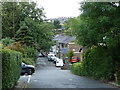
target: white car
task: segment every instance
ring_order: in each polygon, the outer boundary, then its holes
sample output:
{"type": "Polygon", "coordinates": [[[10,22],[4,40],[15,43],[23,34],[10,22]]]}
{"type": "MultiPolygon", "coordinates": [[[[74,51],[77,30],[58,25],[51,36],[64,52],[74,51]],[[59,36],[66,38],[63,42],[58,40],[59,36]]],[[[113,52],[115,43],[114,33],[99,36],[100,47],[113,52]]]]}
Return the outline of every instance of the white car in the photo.
{"type": "Polygon", "coordinates": [[[54,59],[54,64],[56,64],[56,61],[59,61],[59,58],[57,57],[55,58],[54,59]]]}
{"type": "Polygon", "coordinates": [[[48,60],[52,60],[52,57],[55,57],[56,55],[52,53],[48,54],[48,60]]]}
{"type": "Polygon", "coordinates": [[[62,59],[60,59],[56,61],[56,67],[61,66],[65,65],[64,64],[62,59]]]}
{"type": "Polygon", "coordinates": [[[57,60],[55,59],[58,57],[54,56],[51,56],[51,61],[57,60]]]}

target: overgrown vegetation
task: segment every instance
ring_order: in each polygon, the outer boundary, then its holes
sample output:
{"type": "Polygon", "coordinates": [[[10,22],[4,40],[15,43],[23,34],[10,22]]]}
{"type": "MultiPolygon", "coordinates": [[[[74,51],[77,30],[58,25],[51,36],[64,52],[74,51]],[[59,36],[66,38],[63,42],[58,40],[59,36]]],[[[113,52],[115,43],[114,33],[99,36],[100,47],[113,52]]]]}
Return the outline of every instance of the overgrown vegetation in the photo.
{"type": "Polygon", "coordinates": [[[86,53],[84,57],[84,59],[82,63],[82,69],[83,75],[90,76],[96,78],[103,79],[107,79],[109,80],[114,79],[114,73],[117,77],[117,81],[120,81],[120,40],[120,15],[119,17],[120,9],[120,3],[118,2],[114,3],[114,2],[91,2],[84,2],[86,3],[81,3],[81,8],[79,9],[83,12],[82,13],[79,17],[75,18],[69,20],[69,23],[67,23],[68,27],[68,31],[70,31],[70,34],[75,35],[78,43],[81,45],[85,46],[89,49],[86,53]]]}
{"type": "Polygon", "coordinates": [[[21,62],[23,62],[27,64],[34,65],[34,66],[36,65],[36,61],[38,54],[38,52],[43,51],[49,51],[50,48],[53,43],[52,41],[53,35],[52,30],[54,27],[54,25],[46,20],[43,10],[45,9],[41,8],[38,8],[35,2],[3,2],[1,3],[2,7],[2,38],[0,41],[0,46],[2,46],[3,52],[3,57],[2,55],[3,64],[2,62],[3,68],[3,88],[12,88],[12,86],[16,83],[19,78],[21,70],[21,62]],[[20,57],[21,54],[22,54],[23,57],[20,57]],[[21,53],[20,56],[19,53],[21,53]],[[5,50],[8,49],[10,50],[5,50]],[[21,61],[18,60],[20,59],[21,61]]]}
{"type": "Polygon", "coordinates": [[[22,62],[26,64],[36,66],[36,64],[34,60],[34,58],[23,58],[22,62]]]}
{"type": "Polygon", "coordinates": [[[105,47],[100,48],[96,47],[93,48],[88,50],[85,54],[83,62],[80,64],[74,64],[72,68],[72,72],[76,74],[86,76],[90,76],[96,79],[107,80],[114,80],[115,78],[114,73],[115,75],[115,63],[113,59],[112,60],[111,52],[105,47]]]}
{"type": "Polygon", "coordinates": [[[0,43],[2,43],[3,44],[3,48],[15,42],[15,40],[11,39],[6,37],[6,38],[1,39],[0,43]]]}
{"type": "Polygon", "coordinates": [[[54,26],[51,22],[47,22],[47,19],[46,21],[45,16],[43,10],[45,9],[41,8],[38,8],[36,4],[37,3],[31,2],[2,2],[2,8],[3,6],[2,13],[2,38],[10,37],[8,38],[13,39],[18,42],[18,41],[28,46],[34,47],[39,51],[48,51],[50,48],[53,42],[52,41],[52,37],[53,35],[52,30],[54,27],[54,26]]]}
{"type": "Polygon", "coordinates": [[[36,61],[36,58],[38,54],[38,52],[42,51],[47,52],[45,51],[49,51],[50,48],[53,44],[52,40],[53,36],[53,34],[52,30],[54,27],[54,26],[51,22],[47,22],[46,17],[45,19],[44,9],[42,8],[38,8],[36,4],[37,3],[31,2],[2,2],[2,8],[3,6],[2,13],[2,38],[1,42],[3,46],[3,49],[9,49],[21,52],[22,53],[24,58],[24,63],[26,59],[27,60],[26,62],[30,64],[32,64],[31,61],[34,62],[33,65],[36,61]],[[29,57],[29,61],[28,59],[29,57]]]}
{"type": "Polygon", "coordinates": [[[75,63],[73,64],[71,70],[73,71],[71,72],[77,75],[83,75],[82,72],[83,74],[82,69],[83,69],[81,63],[79,62],[80,63],[75,63]]]}
{"type": "Polygon", "coordinates": [[[5,90],[9,88],[12,88],[19,78],[20,77],[21,69],[22,55],[20,52],[18,52],[11,50],[3,49],[5,50],[0,50],[0,53],[2,53],[2,86],[3,90],[5,90]]]}

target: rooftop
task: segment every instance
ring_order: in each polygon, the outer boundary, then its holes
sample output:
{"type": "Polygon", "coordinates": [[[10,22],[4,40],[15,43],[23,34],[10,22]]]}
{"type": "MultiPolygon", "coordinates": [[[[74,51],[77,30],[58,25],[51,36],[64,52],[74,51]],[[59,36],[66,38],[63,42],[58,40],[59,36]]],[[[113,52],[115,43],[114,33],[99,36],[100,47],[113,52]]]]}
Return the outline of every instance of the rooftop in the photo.
{"type": "Polygon", "coordinates": [[[61,35],[63,34],[58,34],[54,37],[53,41],[54,40],[58,41],[58,43],[62,43],[67,44],[75,40],[77,38],[73,36],[61,35]]]}

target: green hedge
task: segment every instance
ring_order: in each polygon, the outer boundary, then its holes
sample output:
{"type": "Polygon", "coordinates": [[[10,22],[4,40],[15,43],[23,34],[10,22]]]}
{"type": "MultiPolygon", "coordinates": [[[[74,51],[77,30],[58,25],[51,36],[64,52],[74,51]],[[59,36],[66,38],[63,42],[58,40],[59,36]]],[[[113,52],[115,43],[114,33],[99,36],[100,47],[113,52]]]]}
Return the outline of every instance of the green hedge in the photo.
{"type": "Polygon", "coordinates": [[[79,63],[75,63],[73,64],[71,70],[73,71],[71,72],[78,75],[82,75],[81,71],[82,73],[82,66],[80,62],[79,63]]]}
{"type": "Polygon", "coordinates": [[[6,90],[7,88],[11,88],[15,85],[19,78],[20,77],[21,69],[22,54],[19,52],[18,52],[11,50],[0,50],[0,51],[2,54],[2,86],[3,90],[6,90]]]}
{"type": "Polygon", "coordinates": [[[111,53],[107,48],[103,47],[99,48],[101,47],[94,47],[93,49],[89,49],[86,53],[85,52],[84,59],[81,64],[73,64],[72,68],[72,72],[79,75],[83,75],[92,77],[97,79],[108,80],[114,80],[115,68],[114,60],[113,59],[111,53]]]}

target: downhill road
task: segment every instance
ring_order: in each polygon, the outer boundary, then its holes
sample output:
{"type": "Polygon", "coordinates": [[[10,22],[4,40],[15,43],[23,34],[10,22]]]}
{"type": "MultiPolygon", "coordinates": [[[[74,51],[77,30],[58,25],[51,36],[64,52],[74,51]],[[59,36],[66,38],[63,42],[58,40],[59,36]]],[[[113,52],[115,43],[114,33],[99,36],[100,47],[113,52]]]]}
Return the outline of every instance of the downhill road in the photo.
{"type": "MultiPolygon", "coordinates": [[[[109,90],[109,88],[114,88],[112,85],[106,84],[99,81],[95,80],[85,77],[79,76],[72,74],[70,70],[61,70],[60,67],[55,67],[55,64],[54,66],[53,62],[48,61],[46,57],[42,58],[38,58],[37,60],[37,64],[36,71],[32,76],[22,76],[21,75],[20,80],[22,80],[29,83],[32,88],[108,88],[108,89],[109,90]]],[[[28,87],[26,88],[31,88],[29,87],[28,87]]]]}

